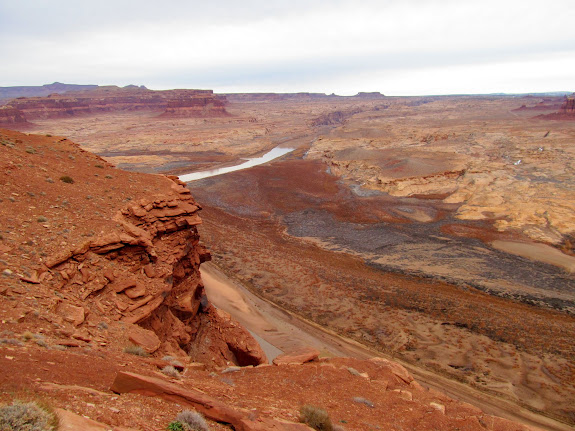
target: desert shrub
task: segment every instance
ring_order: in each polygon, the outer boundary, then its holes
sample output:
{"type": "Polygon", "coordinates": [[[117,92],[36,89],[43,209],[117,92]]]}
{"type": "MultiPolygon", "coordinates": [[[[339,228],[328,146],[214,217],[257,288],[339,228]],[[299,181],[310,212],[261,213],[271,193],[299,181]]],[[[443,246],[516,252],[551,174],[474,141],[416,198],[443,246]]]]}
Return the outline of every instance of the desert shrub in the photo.
{"type": "Polygon", "coordinates": [[[304,405],[300,410],[300,421],[308,425],[314,429],[318,431],[333,431],[333,426],[329,417],[329,414],[323,409],[310,405],[304,405]]]}
{"type": "Polygon", "coordinates": [[[357,403],[361,404],[365,404],[367,406],[371,408],[374,408],[374,403],[370,401],[365,398],[361,397],[354,397],[352,400],[357,403]]]}
{"type": "Polygon", "coordinates": [[[22,333],[21,338],[26,341],[31,340],[33,337],[34,339],[34,334],[29,331],[24,331],[26,332],[22,333]]]}
{"type": "Polygon", "coordinates": [[[38,217],[37,221],[41,223],[48,221],[49,220],[45,217],[43,216],[39,216],[41,217],[38,217]]]}
{"type": "Polygon", "coordinates": [[[172,365],[168,365],[161,369],[161,371],[162,373],[170,377],[177,378],[179,379],[180,378],[180,374],[172,365]]]}
{"type": "Polygon", "coordinates": [[[185,410],[176,415],[176,422],[182,423],[184,431],[209,431],[209,428],[202,414],[198,412],[190,410],[185,410]]]}
{"type": "Polygon", "coordinates": [[[138,356],[147,357],[149,356],[148,352],[147,352],[140,346],[132,345],[128,345],[130,346],[125,347],[123,351],[130,354],[138,356]]]}
{"type": "Polygon", "coordinates": [[[167,426],[167,430],[172,431],[184,431],[184,427],[183,424],[177,421],[173,421],[167,426]]]}
{"type": "Polygon", "coordinates": [[[5,405],[0,407],[0,430],[5,431],[52,431],[57,429],[58,425],[58,418],[48,407],[42,407],[35,402],[23,403],[17,401],[10,405],[5,405]]]}
{"type": "Polygon", "coordinates": [[[74,182],[74,181],[71,177],[66,175],[67,176],[64,176],[60,177],[60,180],[65,183],[73,184],[74,182]]]}
{"type": "Polygon", "coordinates": [[[23,346],[24,344],[23,342],[17,339],[13,338],[0,338],[0,344],[6,344],[18,346],[23,346]]]}

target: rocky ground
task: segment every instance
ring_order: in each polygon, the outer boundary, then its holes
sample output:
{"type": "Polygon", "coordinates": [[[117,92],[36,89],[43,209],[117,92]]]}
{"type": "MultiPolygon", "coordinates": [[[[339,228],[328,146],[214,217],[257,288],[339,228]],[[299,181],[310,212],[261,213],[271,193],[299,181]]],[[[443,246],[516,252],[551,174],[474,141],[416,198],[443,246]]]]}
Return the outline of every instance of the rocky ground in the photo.
{"type": "Polygon", "coordinates": [[[215,310],[203,295],[203,287],[197,269],[208,253],[197,242],[198,208],[186,188],[173,179],[162,176],[131,173],[114,169],[99,157],[86,152],[65,138],[27,135],[2,130],[0,152],[2,195],[0,314],[1,327],[0,342],[0,401],[8,403],[16,399],[46,403],[59,414],[62,430],[163,430],[184,407],[203,411],[213,429],[260,430],[310,429],[298,423],[300,406],[310,403],[325,408],[341,430],[405,429],[526,430],[531,428],[488,415],[476,407],[453,400],[438,391],[422,388],[402,366],[382,358],[363,360],[336,358],[319,360],[314,349],[275,358],[276,365],[263,364],[263,355],[250,336],[225,313],[215,310]],[[169,364],[175,368],[169,372],[164,368],[169,364]]]}
{"type": "Polygon", "coordinates": [[[256,293],[300,315],[369,346],[571,424],[575,419],[573,410],[575,363],[570,341],[575,333],[574,309],[573,204],[573,120],[555,120],[544,115],[555,112],[564,101],[533,98],[485,97],[283,99],[263,97],[230,99],[229,117],[196,119],[159,119],[149,112],[108,114],[89,117],[35,121],[36,132],[67,135],[125,169],[179,173],[229,164],[266,151],[281,143],[295,146],[296,151],[279,162],[191,184],[194,195],[204,206],[204,223],[199,229],[220,268],[256,293]]]}

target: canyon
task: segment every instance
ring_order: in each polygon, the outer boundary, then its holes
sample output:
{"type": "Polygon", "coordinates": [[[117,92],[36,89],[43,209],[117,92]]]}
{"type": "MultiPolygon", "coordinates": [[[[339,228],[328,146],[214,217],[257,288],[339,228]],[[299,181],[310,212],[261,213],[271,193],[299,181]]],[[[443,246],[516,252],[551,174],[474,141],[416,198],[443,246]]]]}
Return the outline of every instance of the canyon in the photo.
{"type": "MultiPolygon", "coordinates": [[[[67,343],[83,355],[97,354],[109,368],[107,388],[90,376],[96,390],[107,391],[121,363],[143,376],[153,377],[149,364],[121,352],[128,340],[140,340],[157,359],[167,355],[189,365],[182,381],[214,396],[233,389],[229,405],[258,408],[260,420],[297,421],[297,404],[314,401],[321,404],[348,429],[372,429],[376,426],[419,428],[507,429],[509,422],[495,422],[475,410],[459,410],[462,401],[449,401],[435,390],[462,384],[450,396],[495,397],[513,419],[547,429],[567,429],[575,422],[575,359],[571,341],[575,331],[573,152],[574,124],[569,116],[553,117],[572,99],[559,97],[453,96],[399,98],[367,93],[354,96],[246,94],[172,93],[159,102],[151,90],[121,89],[138,95],[136,99],[96,97],[106,89],[89,90],[94,100],[79,102],[67,115],[49,107],[73,98],[69,93],[56,97],[59,103],[25,99],[20,109],[28,122],[12,123],[8,126],[45,137],[3,132],[5,158],[2,247],[5,288],[2,301],[31,296],[16,307],[2,307],[12,332],[43,332],[50,343],[67,343]],[[268,361],[254,339],[229,314],[212,306],[199,273],[200,264],[211,258],[208,282],[219,274],[292,317],[323,329],[341,343],[356,343],[361,349],[347,351],[354,359],[338,359],[331,343],[316,345],[321,359],[287,370],[277,366],[256,366],[268,361]],[[235,165],[279,146],[295,149],[268,164],[184,184],[175,176],[235,165]],[[312,376],[324,393],[306,386],[306,395],[279,395],[287,373],[297,386],[312,376]],[[354,406],[340,392],[364,395],[391,414],[385,418],[364,405],[354,406]],[[221,370],[232,365],[242,366],[231,382],[194,368],[199,363],[221,370]],[[267,385],[277,411],[249,395],[267,385]],[[404,365],[367,359],[372,355],[398,359],[404,365]],[[443,378],[439,388],[432,384],[431,374],[443,378]],[[368,375],[358,381],[348,367],[368,375]],[[66,174],[75,179],[72,185],[57,179],[66,174]],[[443,420],[461,422],[436,422],[435,404],[443,420]],[[376,377],[388,367],[397,374],[376,377]],[[188,95],[203,102],[188,104],[188,95]],[[387,389],[374,389],[383,380],[387,389]],[[345,414],[353,406],[355,418],[345,414]],[[98,329],[103,320],[109,329],[98,329]]],[[[159,391],[149,403],[163,403],[160,383],[132,375],[136,393],[159,391]]],[[[37,357],[40,347],[23,343],[6,355],[22,360],[37,357]]],[[[141,429],[150,429],[132,413],[126,418],[100,413],[100,421],[126,427],[130,417],[141,429]]],[[[251,326],[256,338],[278,343],[266,324],[251,326]]],[[[62,391],[58,403],[83,410],[62,391]]],[[[59,385],[83,385],[72,376],[60,379],[59,385]]],[[[242,320],[243,313],[232,307],[228,311],[242,320]]],[[[26,378],[45,380],[47,375],[31,374],[26,378]]],[[[16,100],[3,109],[16,109],[16,100]]],[[[59,374],[56,366],[45,372],[59,374]]]]}

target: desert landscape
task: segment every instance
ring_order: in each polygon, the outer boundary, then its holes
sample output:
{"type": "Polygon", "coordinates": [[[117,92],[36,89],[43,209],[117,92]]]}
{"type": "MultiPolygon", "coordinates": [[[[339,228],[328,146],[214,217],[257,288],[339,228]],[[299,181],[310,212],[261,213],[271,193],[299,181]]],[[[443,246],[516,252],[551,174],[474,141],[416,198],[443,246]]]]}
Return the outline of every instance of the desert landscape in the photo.
{"type": "MultiPolygon", "coordinates": [[[[130,331],[147,330],[157,337],[156,359],[166,355],[209,367],[254,366],[285,352],[313,347],[323,359],[304,366],[322,370],[366,369],[369,383],[377,380],[369,358],[379,356],[399,361],[430,394],[439,391],[482,408],[486,412],[545,429],[568,429],[575,424],[575,274],[575,148],[575,115],[572,96],[466,96],[388,97],[375,92],[346,97],[311,93],[215,94],[209,91],[177,90],[158,92],[134,86],[75,89],[60,94],[14,99],[0,108],[0,125],[33,135],[4,132],[3,252],[4,302],[8,304],[38,285],[38,291],[17,308],[3,307],[9,333],[42,332],[55,341],[71,336],[74,349],[99,356],[116,371],[121,363],[149,376],[143,364],[121,353],[130,331]],[[40,305],[67,321],[62,306],[83,307],[90,318],[76,330],[42,330],[40,305]],[[190,196],[177,176],[233,166],[268,153],[278,147],[282,156],[258,166],[187,182],[190,196]],[[242,329],[241,351],[226,334],[238,330],[227,312],[251,332],[263,349],[242,329]],[[208,321],[220,328],[220,346],[206,352],[201,346],[215,335],[203,328],[208,321]],[[59,184],[63,174],[74,178],[74,185],[59,184]],[[193,258],[188,262],[188,244],[194,244],[193,258]],[[98,322],[105,321],[109,328],[103,333],[98,322]]],[[[320,403],[348,429],[419,429],[415,424],[398,426],[398,412],[385,420],[361,410],[355,420],[343,413],[349,404],[329,393],[320,403]]],[[[264,408],[265,402],[249,398],[258,377],[279,383],[284,377],[270,367],[241,370],[241,378],[223,384],[240,389],[228,402],[238,407],[264,408]]],[[[262,416],[297,422],[297,395],[286,396],[286,404],[262,416]]],[[[41,355],[38,346],[1,344],[11,358],[41,355]]],[[[219,393],[207,373],[190,367],[196,387],[213,395],[219,393]]],[[[130,422],[102,412],[98,420],[122,427],[130,422]]],[[[503,429],[479,419],[480,427],[459,429],[503,429]]],[[[72,376],[59,384],[83,385],[72,376]]],[[[342,387],[354,383],[338,374],[342,387]]],[[[140,429],[157,429],[135,419],[140,429]]],[[[270,382],[269,398],[279,393],[270,382]]],[[[47,377],[30,373],[29,381],[47,377]]],[[[439,426],[421,422],[423,430],[439,426]]],[[[389,399],[377,401],[392,409],[389,399]]],[[[439,430],[462,425],[442,424],[439,430]]],[[[108,390],[99,382],[94,389],[108,390]]]]}

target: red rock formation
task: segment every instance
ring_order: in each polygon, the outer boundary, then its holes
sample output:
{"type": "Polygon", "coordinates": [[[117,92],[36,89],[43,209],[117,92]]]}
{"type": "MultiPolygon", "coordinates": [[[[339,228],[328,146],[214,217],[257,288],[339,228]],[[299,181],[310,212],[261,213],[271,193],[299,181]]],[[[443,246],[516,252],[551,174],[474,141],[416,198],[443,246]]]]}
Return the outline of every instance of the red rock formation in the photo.
{"type": "MultiPolygon", "coordinates": [[[[63,94],[55,94],[45,97],[18,98],[8,102],[5,106],[13,110],[13,117],[17,111],[21,116],[30,120],[37,119],[56,118],[92,114],[103,112],[147,110],[164,112],[165,116],[191,117],[222,116],[228,115],[225,106],[227,102],[224,96],[215,96],[211,90],[178,90],[154,91],[139,87],[128,87],[120,88],[112,86],[109,87],[98,87],[97,89],[63,94]]],[[[3,124],[13,124],[8,121],[3,124]]]]}
{"type": "Polygon", "coordinates": [[[575,94],[572,95],[565,98],[563,103],[557,112],[550,114],[537,116],[536,118],[548,119],[559,120],[575,120],[575,94]]]}
{"type": "Polygon", "coordinates": [[[0,107],[0,125],[5,126],[20,125],[28,123],[23,112],[13,107],[8,106],[0,107]]]}
{"type": "Polygon", "coordinates": [[[8,197],[0,207],[1,218],[9,225],[31,217],[36,220],[42,212],[49,217],[48,224],[40,225],[38,221],[8,238],[0,238],[3,253],[13,249],[5,244],[21,244],[20,234],[30,241],[35,238],[42,244],[32,250],[34,258],[19,253],[3,254],[3,266],[10,265],[16,273],[15,278],[51,298],[49,307],[51,319],[68,328],[65,342],[77,346],[96,334],[83,334],[95,320],[113,322],[122,329],[121,339],[124,346],[129,342],[142,346],[147,352],[162,355],[202,357],[209,365],[255,365],[267,362],[265,355],[257,343],[246,330],[226,316],[216,312],[207,299],[199,272],[200,264],[210,259],[210,254],[199,242],[200,209],[183,183],[175,177],[156,176],[116,171],[102,159],[81,149],[66,139],[28,135],[0,130],[0,164],[3,168],[0,176],[8,197]],[[74,174],[74,183],[55,180],[49,177],[59,178],[68,173],[74,174]],[[151,186],[153,191],[137,192],[133,186],[135,182],[142,188],[151,186]],[[71,227],[62,234],[51,229],[64,225],[71,227]],[[61,241],[54,241],[59,235],[66,235],[61,241]],[[132,197],[126,199],[126,189],[132,197]],[[60,205],[53,205],[58,201],[65,201],[60,205]],[[46,235],[55,235],[49,241],[46,235]]]}
{"type": "Polygon", "coordinates": [[[562,106],[559,111],[560,114],[573,116],[574,114],[575,116],[575,95],[566,98],[565,102],[562,106]]]}
{"type": "MultiPolygon", "coordinates": [[[[196,226],[202,222],[197,213],[200,208],[193,200],[188,189],[174,176],[172,189],[178,196],[169,196],[165,200],[141,201],[124,208],[114,219],[124,231],[106,233],[83,243],[75,249],[49,257],[45,263],[50,272],[56,274],[60,290],[73,292],[84,300],[83,305],[130,324],[137,324],[149,331],[133,329],[129,331],[129,339],[151,353],[157,350],[177,356],[188,355],[214,365],[233,363],[239,365],[256,365],[267,362],[266,356],[251,335],[237,323],[215,311],[206,298],[199,272],[200,263],[210,259],[209,253],[200,245],[196,226]],[[74,281],[81,274],[82,285],[78,286],[74,281]],[[108,267],[106,272],[97,271],[98,267],[108,267]]],[[[76,326],[81,324],[77,307],[66,304],[66,313],[76,326]]]]}
{"type": "Polygon", "coordinates": [[[225,97],[219,96],[214,96],[211,91],[206,91],[199,93],[193,90],[192,92],[180,90],[176,97],[167,101],[165,112],[160,117],[198,117],[225,116],[229,115],[225,109],[226,101],[225,97]]]}
{"type": "Polygon", "coordinates": [[[299,364],[313,361],[317,361],[320,353],[319,351],[313,348],[304,348],[294,351],[285,353],[278,356],[273,360],[273,365],[299,364]]]}

